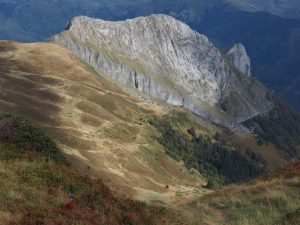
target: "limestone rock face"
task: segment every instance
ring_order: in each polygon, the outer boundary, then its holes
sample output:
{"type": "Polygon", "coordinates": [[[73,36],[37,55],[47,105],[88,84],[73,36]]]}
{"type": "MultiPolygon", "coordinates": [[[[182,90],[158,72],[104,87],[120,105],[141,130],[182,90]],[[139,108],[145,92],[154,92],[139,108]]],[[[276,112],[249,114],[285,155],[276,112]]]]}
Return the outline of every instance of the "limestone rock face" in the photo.
{"type": "Polygon", "coordinates": [[[244,46],[240,43],[236,44],[227,52],[227,55],[233,65],[239,70],[243,73],[247,75],[251,76],[251,64],[250,59],[248,55],[244,46]]]}
{"type": "MultiPolygon", "coordinates": [[[[170,104],[184,107],[212,122],[231,128],[243,129],[239,123],[269,110],[271,106],[266,97],[267,90],[255,79],[236,71],[236,66],[229,62],[213,44],[209,41],[207,37],[194,31],[187,25],[167,15],[152,15],[147,17],[140,17],[130,20],[115,22],[107,21],[85,17],[76,17],[72,19],[65,31],[50,38],[49,41],[57,43],[69,49],[96,70],[115,80],[122,85],[131,87],[170,104]]],[[[246,74],[250,74],[250,70],[246,70],[246,74]]]]}

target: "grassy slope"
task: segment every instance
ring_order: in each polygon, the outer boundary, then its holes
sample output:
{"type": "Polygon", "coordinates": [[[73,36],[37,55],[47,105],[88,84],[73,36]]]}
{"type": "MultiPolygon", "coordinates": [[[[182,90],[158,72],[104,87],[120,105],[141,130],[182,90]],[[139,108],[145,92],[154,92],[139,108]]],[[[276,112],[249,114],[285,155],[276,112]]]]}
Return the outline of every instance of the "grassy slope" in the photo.
{"type": "Polygon", "coordinates": [[[238,185],[229,186],[224,189],[205,196],[185,206],[185,209],[194,212],[193,216],[195,216],[198,222],[196,223],[219,225],[219,224],[234,225],[298,225],[300,220],[300,162],[297,162],[289,166],[281,169],[278,169],[267,175],[249,184],[237,186],[238,185]]]}
{"type": "Polygon", "coordinates": [[[158,208],[147,206],[146,204],[127,199],[116,198],[100,179],[93,179],[81,173],[69,165],[55,143],[50,139],[40,130],[27,121],[22,119],[5,114],[0,114],[0,212],[1,224],[118,224],[174,224],[179,223],[171,212],[162,208],[158,208]]]}
{"type": "MultiPolygon", "coordinates": [[[[196,135],[208,135],[215,141],[216,132],[227,133],[223,130],[203,121],[182,109],[175,108],[175,112],[181,112],[182,117],[177,117],[167,109],[137,101],[123,93],[120,89],[97,74],[64,49],[50,44],[32,44],[0,43],[0,73],[1,77],[0,102],[0,110],[24,116],[34,122],[59,144],[73,164],[85,173],[99,177],[111,188],[116,191],[155,203],[160,203],[175,207],[192,201],[211,191],[200,186],[206,183],[198,177],[190,174],[179,164],[167,157],[165,153],[171,150],[157,141],[157,135],[160,135],[160,131],[146,122],[149,118],[168,114],[172,126],[183,136],[191,140],[191,135],[186,131],[192,127],[196,129],[196,135]],[[168,184],[170,189],[165,189],[168,184]]],[[[225,137],[233,141],[240,155],[254,152],[264,159],[267,169],[286,163],[272,145],[258,145],[254,137],[247,135],[243,139],[232,134],[225,137]]],[[[61,174],[55,171],[64,179],[75,174],[68,175],[66,170],[59,166],[59,170],[65,171],[61,174]]],[[[13,170],[12,163],[7,163],[5,171],[13,170]]],[[[25,166],[17,168],[14,173],[25,170],[25,166]]],[[[69,200],[69,190],[64,188],[64,193],[69,200]]],[[[9,213],[2,212],[3,218],[9,217],[9,213]]],[[[211,212],[206,214],[214,216],[216,207],[211,212]]],[[[48,163],[39,162],[39,168],[48,163]]],[[[199,205],[197,214],[203,210],[199,205]]],[[[30,162],[30,166],[34,166],[37,162],[30,162]]],[[[175,159],[186,161],[184,157],[175,159]]],[[[46,189],[46,186],[41,186],[41,190],[46,189]]],[[[29,168],[29,173],[35,170],[29,168]]],[[[232,150],[229,145],[227,150],[232,150]]],[[[49,175],[53,178],[53,172],[49,175]]],[[[33,207],[37,203],[31,203],[33,207]]],[[[229,160],[226,165],[230,165],[229,160]]],[[[36,188],[33,192],[38,192],[36,188]]]]}
{"type": "Polygon", "coordinates": [[[183,206],[192,218],[183,220],[186,222],[179,221],[179,215],[166,209],[148,206],[142,203],[127,199],[117,198],[111,192],[99,179],[93,179],[81,173],[69,165],[57,147],[40,129],[36,128],[28,121],[5,114],[0,114],[0,196],[1,200],[0,207],[1,224],[199,224],[258,225],[276,224],[281,225],[295,225],[299,223],[300,193],[300,163],[297,162],[288,167],[278,169],[254,182],[247,185],[237,186],[230,186],[224,189],[205,196],[198,200],[183,206]]]}
{"type": "MultiPolygon", "coordinates": [[[[165,183],[173,184],[172,177],[176,177],[178,181],[174,186],[188,178],[187,174],[181,173],[179,167],[175,170],[163,173],[169,167],[175,167],[170,164],[161,167],[163,161],[167,161],[163,152],[175,150],[152,141],[152,137],[158,131],[144,121],[149,117],[167,114],[168,110],[151,105],[143,104],[129,97],[114,85],[94,72],[86,65],[80,63],[78,59],[69,52],[58,46],[49,44],[31,44],[1,43],[1,76],[3,80],[3,87],[0,91],[0,109],[25,116],[45,129],[50,136],[58,142],[73,160],[79,162],[80,168],[86,170],[87,164],[91,169],[94,175],[99,175],[99,171],[105,171],[106,182],[113,175],[118,185],[122,182],[122,186],[131,186],[133,182],[140,188],[148,190],[149,186],[144,183],[151,183],[151,189],[159,188],[161,192],[167,192],[164,188],[165,183]],[[150,181],[145,179],[145,174],[139,171],[149,170],[149,162],[151,169],[156,172],[149,177],[150,181]],[[160,185],[153,185],[153,177],[157,181],[160,185]],[[126,178],[119,177],[126,172],[126,178]],[[100,164],[101,161],[106,161],[106,165],[100,164]],[[133,172],[132,178],[129,172],[133,172]]],[[[207,123],[202,127],[203,121],[197,120],[189,120],[181,121],[176,117],[169,115],[169,120],[172,126],[181,128],[178,135],[183,136],[192,127],[200,126],[197,132],[213,137],[220,128],[214,127],[207,123]]],[[[257,144],[250,147],[246,145],[238,148],[244,150],[243,154],[257,150],[257,144]]],[[[265,156],[262,146],[256,154],[265,156]]],[[[273,148],[269,148],[269,155],[277,155],[273,148]]],[[[178,161],[182,159],[186,161],[186,157],[181,157],[178,161]]],[[[244,142],[237,140],[237,145],[244,142]]],[[[224,171],[220,166],[217,171],[224,171]]],[[[280,159],[276,165],[281,164],[280,159]]],[[[189,114],[186,110],[183,114],[189,114]]],[[[179,149],[184,151],[188,149],[179,149]]]]}
{"type": "Polygon", "coordinates": [[[41,127],[51,138],[57,142],[68,158],[75,166],[88,174],[100,177],[108,186],[122,194],[130,195],[142,200],[160,202],[168,204],[175,199],[179,199],[175,195],[188,187],[192,190],[206,182],[198,177],[190,175],[187,171],[176,162],[165,155],[163,146],[153,142],[152,135],[156,130],[144,121],[150,115],[158,115],[166,113],[167,109],[137,101],[124,93],[115,85],[98,74],[65,49],[56,45],[42,43],[24,44],[9,42],[0,42],[0,49],[0,110],[23,116],[41,127]],[[165,188],[166,184],[170,185],[170,189],[165,188]]]}

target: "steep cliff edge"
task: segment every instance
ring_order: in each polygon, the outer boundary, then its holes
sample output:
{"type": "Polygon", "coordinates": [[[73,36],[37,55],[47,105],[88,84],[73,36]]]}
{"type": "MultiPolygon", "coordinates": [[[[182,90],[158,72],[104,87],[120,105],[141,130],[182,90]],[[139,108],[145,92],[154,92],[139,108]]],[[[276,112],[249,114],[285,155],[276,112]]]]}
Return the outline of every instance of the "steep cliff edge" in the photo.
{"type": "Polygon", "coordinates": [[[247,76],[236,68],[205,36],[198,33],[185,24],[169,16],[163,15],[152,15],[148,17],[141,17],[130,20],[115,22],[106,21],[84,17],[76,17],[70,22],[65,31],[50,38],[49,41],[57,43],[69,49],[90,65],[96,70],[105,74],[122,84],[136,89],[171,104],[184,107],[212,122],[234,129],[243,130],[241,123],[259,114],[266,112],[271,108],[271,103],[266,99],[267,90],[254,78],[247,76]]]}

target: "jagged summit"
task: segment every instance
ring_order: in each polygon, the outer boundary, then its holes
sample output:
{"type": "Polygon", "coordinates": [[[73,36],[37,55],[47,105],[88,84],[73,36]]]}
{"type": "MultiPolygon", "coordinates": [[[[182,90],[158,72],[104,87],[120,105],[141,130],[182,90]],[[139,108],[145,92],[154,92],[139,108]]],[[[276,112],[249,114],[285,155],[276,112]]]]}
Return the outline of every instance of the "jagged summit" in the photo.
{"type": "Polygon", "coordinates": [[[236,72],[236,66],[229,62],[215,46],[209,41],[207,37],[192,30],[189,26],[170,16],[159,14],[122,21],[113,22],[85,17],[74,17],[68,26],[66,31],[50,38],[49,41],[55,42],[71,50],[94,68],[121,83],[174,105],[182,106],[203,117],[207,118],[212,122],[224,125],[228,127],[236,127],[238,122],[242,122],[270,109],[270,105],[266,97],[267,90],[255,79],[236,72]]]}
{"type": "MultiPolygon", "coordinates": [[[[65,29],[75,31],[81,27],[85,25],[88,32],[91,29],[98,29],[102,30],[106,28],[112,29],[113,28],[120,28],[120,26],[135,28],[136,30],[140,30],[139,27],[146,29],[151,28],[149,27],[160,29],[174,29],[181,33],[190,32],[191,28],[186,24],[178,20],[171,16],[163,14],[153,14],[149,16],[143,16],[131,19],[120,21],[108,21],[100,19],[92,18],[85,16],[80,16],[72,18],[65,29]]],[[[204,35],[200,35],[202,36],[207,39],[204,35]]],[[[154,32],[157,30],[153,30],[154,32]]]]}
{"type": "Polygon", "coordinates": [[[188,25],[180,21],[169,15],[165,14],[152,14],[148,16],[142,16],[130,19],[123,20],[117,21],[104,20],[100,18],[94,18],[86,16],[77,16],[72,18],[69,23],[72,25],[65,29],[68,29],[73,26],[75,26],[78,21],[79,24],[85,21],[102,22],[106,23],[106,24],[110,23],[115,24],[126,23],[130,22],[146,20],[145,21],[153,20],[157,21],[161,23],[180,24],[183,26],[188,27],[190,27],[188,25]]]}
{"type": "Polygon", "coordinates": [[[236,43],[232,48],[228,50],[227,55],[233,65],[239,70],[243,73],[247,75],[251,76],[251,66],[250,57],[249,57],[243,44],[239,43],[236,43]]]}

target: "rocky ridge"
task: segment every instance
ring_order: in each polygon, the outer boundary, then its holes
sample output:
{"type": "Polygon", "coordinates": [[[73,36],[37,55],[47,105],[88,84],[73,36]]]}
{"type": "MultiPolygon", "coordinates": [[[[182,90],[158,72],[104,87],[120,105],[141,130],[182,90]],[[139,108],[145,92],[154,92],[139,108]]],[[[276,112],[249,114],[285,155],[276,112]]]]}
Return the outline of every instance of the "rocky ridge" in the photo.
{"type": "Polygon", "coordinates": [[[240,65],[234,65],[209,41],[207,37],[194,31],[187,25],[167,15],[152,15],[148,17],[140,17],[130,20],[115,22],[107,21],[85,17],[76,17],[72,19],[65,31],[50,38],[49,41],[57,43],[69,49],[90,65],[96,70],[105,74],[122,84],[139,90],[154,97],[165,101],[170,104],[184,107],[212,122],[234,129],[243,130],[244,128],[239,123],[269,110],[271,105],[266,96],[268,91],[254,78],[244,75],[250,73],[250,69],[242,71],[237,70],[250,64],[241,47],[237,45],[237,52],[242,53],[243,59],[239,61],[240,65]]]}

